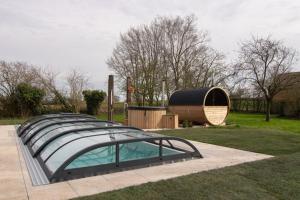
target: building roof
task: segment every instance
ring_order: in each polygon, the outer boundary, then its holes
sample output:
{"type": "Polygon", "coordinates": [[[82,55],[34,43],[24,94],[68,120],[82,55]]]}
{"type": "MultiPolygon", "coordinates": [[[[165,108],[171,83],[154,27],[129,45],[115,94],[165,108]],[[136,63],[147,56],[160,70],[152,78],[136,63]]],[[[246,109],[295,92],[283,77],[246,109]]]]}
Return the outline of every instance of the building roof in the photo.
{"type": "Polygon", "coordinates": [[[291,79],[295,80],[293,82],[294,84],[287,88],[281,91],[277,94],[275,95],[273,100],[279,102],[289,102],[298,101],[300,98],[300,72],[290,72],[284,74],[285,78],[283,79],[291,79]]]}

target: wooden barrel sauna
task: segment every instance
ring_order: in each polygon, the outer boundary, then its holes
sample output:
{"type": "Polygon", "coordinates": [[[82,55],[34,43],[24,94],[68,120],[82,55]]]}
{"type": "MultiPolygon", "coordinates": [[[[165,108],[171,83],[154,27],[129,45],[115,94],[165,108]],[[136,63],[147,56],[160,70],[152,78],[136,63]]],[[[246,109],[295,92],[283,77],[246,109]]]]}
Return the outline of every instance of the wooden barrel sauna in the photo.
{"type": "Polygon", "coordinates": [[[138,106],[129,106],[128,109],[128,125],[131,126],[143,129],[158,129],[163,127],[163,121],[162,119],[163,115],[166,115],[166,108],[164,107],[158,107],[142,106],[144,107],[138,106]]]}
{"type": "Polygon", "coordinates": [[[177,114],[180,121],[188,120],[200,124],[221,125],[225,120],[229,112],[230,108],[230,100],[228,95],[226,91],[219,87],[213,87],[209,88],[205,88],[186,90],[180,90],[173,93],[170,98],[168,108],[171,113],[177,114]]]}

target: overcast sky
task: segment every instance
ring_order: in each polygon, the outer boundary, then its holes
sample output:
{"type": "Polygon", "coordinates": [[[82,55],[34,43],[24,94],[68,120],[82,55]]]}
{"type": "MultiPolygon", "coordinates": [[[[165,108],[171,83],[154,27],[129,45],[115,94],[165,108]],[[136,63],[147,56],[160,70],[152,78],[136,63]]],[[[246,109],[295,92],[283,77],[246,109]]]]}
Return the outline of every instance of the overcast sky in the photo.
{"type": "MultiPolygon", "coordinates": [[[[282,40],[289,46],[300,52],[300,0],[176,0],[54,0],[0,0],[0,60],[13,61],[24,61],[36,65],[53,68],[55,72],[60,72],[61,81],[68,70],[75,68],[82,70],[89,76],[90,86],[94,88],[106,89],[107,76],[110,72],[105,62],[110,55],[119,38],[120,33],[125,32],[129,27],[147,23],[157,16],[183,16],[193,14],[198,18],[197,24],[199,29],[208,31],[211,39],[211,46],[227,55],[228,62],[234,59],[238,46],[238,42],[249,38],[251,34],[265,36],[271,34],[274,38],[282,40]]],[[[300,71],[300,64],[295,66],[295,70],[300,71]]]]}

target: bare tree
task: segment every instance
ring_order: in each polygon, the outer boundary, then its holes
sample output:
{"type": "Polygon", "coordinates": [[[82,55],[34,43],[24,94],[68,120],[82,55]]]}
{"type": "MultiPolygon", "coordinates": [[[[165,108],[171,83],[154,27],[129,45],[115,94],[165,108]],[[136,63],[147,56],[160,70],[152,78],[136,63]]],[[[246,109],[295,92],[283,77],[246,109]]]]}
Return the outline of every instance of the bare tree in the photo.
{"type": "Polygon", "coordinates": [[[259,88],[263,94],[267,104],[266,115],[266,121],[270,121],[270,113],[272,101],[274,96],[281,91],[286,89],[290,87],[295,83],[295,79],[291,79],[290,76],[285,75],[291,71],[292,64],[295,62],[296,51],[292,49],[285,46],[282,41],[275,40],[270,37],[262,38],[264,37],[254,37],[249,41],[243,42],[240,47],[239,57],[239,61],[235,68],[236,68],[236,72],[240,75],[240,79],[247,81],[254,86],[259,88]]]}
{"type": "Polygon", "coordinates": [[[151,105],[154,99],[155,82],[157,82],[156,78],[158,73],[159,61],[159,55],[161,55],[161,49],[160,45],[161,37],[161,31],[159,26],[155,22],[150,26],[144,26],[137,28],[132,28],[126,33],[121,35],[121,41],[114,50],[112,56],[107,62],[110,68],[114,70],[118,76],[122,80],[122,84],[124,87],[127,76],[131,76],[133,84],[135,88],[134,95],[135,99],[138,104],[143,105],[147,101],[151,105]]]}
{"type": "Polygon", "coordinates": [[[19,113],[18,106],[17,108],[16,102],[17,100],[15,95],[17,87],[20,83],[26,83],[32,85],[32,86],[37,85],[37,80],[36,75],[38,72],[35,67],[26,63],[22,62],[12,62],[0,61],[0,108],[1,112],[0,114],[6,116],[13,116],[19,113]]]}
{"type": "Polygon", "coordinates": [[[190,72],[189,68],[192,68],[195,60],[199,59],[200,55],[207,49],[206,43],[208,40],[206,32],[201,31],[197,30],[195,22],[196,22],[196,18],[192,15],[184,18],[179,17],[171,18],[166,17],[162,17],[160,22],[164,32],[165,36],[163,42],[163,49],[167,59],[167,63],[168,63],[165,67],[172,71],[173,83],[175,87],[174,90],[177,90],[187,83],[184,82],[191,80],[184,76],[190,72]]]}
{"type": "Polygon", "coordinates": [[[0,96],[8,96],[12,95],[13,92],[14,94],[15,89],[19,83],[37,84],[38,81],[37,78],[38,71],[36,67],[33,66],[23,62],[10,62],[0,61],[0,96]]]}
{"type": "Polygon", "coordinates": [[[54,97],[59,101],[61,105],[63,105],[65,111],[69,112],[73,111],[72,105],[67,101],[66,97],[62,93],[57,87],[56,84],[56,80],[57,74],[50,70],[44,69],[39,69],[39,73],[37,75],[40,87],[41,87],[50,95],[54,98],[54,97]]]}
{"type": "Polygon", "coordinates": [[[36,86],[42,89],[46,92],[46,98],[54,98],[58,100],[63,106],[65,111],[74,111],[79,112],[79,104],[82,97],[82,92],[87,83],[87,79],[80,72],[73,70],[66,79],[70,88],[70,103],[61,90],[59,90],[56,84],[57,74],[52,71],[48,69],[44,69],[37,66],[32,65],[22,62],[12,62],[0,61],[0,105],[12,110],[14,103],[12,99],[17,87],[20,83],[26,83],[33,86],[36,86]]]}
{"type": "Polygon", "coordinates": [[[190,79],[192,80],[192,88],[206,87],[210,87],[216,85],[221,85],[219,84],[225,85],[225,81],[226,81],[228,77],[232,75],[232,71],[229,66],[226,65],[224,61],[225,56],[215,50],[210,48],[207,48],[201,51],[203,51],[200,55],[199,53],[200,58],[197,58],[196,62],[192,70],[192,75],[193,73],[194,78],[190,79]]]}
{"type": "Polygon", "coordinates": [[[74,69],[70,71],[66,78],[69,90],[69,97],[70,103],[72,106],[74,110],[74,111],[78,113],[80,110],[80,106],[83,98],[82,93],[86,86],[87,86],[88,80],[86,76],[82,73],[81,72],[74,69]]]}
{"type": "Polygon", "coordinates": [[[211,48],[207,44],[208,40],[207,33],[196,28],[196,20],[194,16],[189,16],[185,17],[159,17],[154,19],[150,25],[144,25],[129,29],[129,31],[121,35],[120,40],[107,62],[108,66],[117,74],[121,84],[125,86],[126,77],[130,76],[135,87],[134,96],[137,103],[142,106],[146,101],[151,106],[156,100],[157,104],[161,96],[161,86],[162,80],[165,80],[167,97],[169,98],[173,91],[178,89],[211,86],[213,82],[211,78],[215,75],[217,80],[216,83],[220,83],[224,82],[224,72],[227,70],[221,69],[224,65],[224,56],[211,48]]]}

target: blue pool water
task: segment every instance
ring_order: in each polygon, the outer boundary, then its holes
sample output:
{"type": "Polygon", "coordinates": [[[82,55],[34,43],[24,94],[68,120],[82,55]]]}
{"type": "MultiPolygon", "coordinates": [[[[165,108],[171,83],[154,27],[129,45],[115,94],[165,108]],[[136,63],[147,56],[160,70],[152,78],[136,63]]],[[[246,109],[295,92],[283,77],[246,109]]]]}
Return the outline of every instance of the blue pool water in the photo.
{"type": "MultiPolygon", "coordinates": [[[[100,165],[104,164],[115,163],[115,145],[107,146],[95,149],[80,156],[70,163],[65,169],[72,169],[93,166],[100,165]]],[[[119,157],[120,162],[142,159],[157,157],[159,156],[159,146],[146,142],[134,142],[132,143],[120,144],[119,149],[120,147],[120,159],[119,157]]],[[[183,152],[163,147],[162,152],[163,156],[170,155],[181,154],[183,152]]]]}

